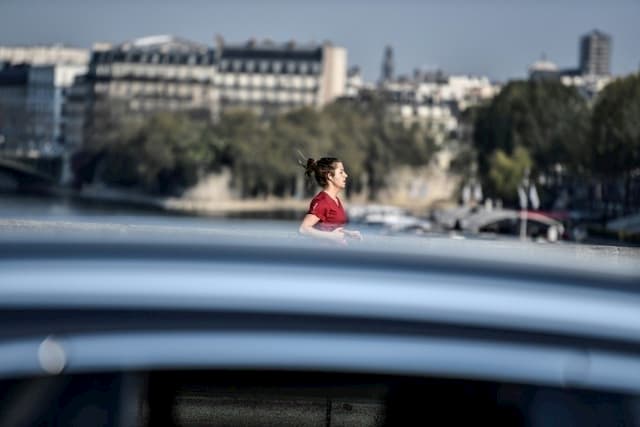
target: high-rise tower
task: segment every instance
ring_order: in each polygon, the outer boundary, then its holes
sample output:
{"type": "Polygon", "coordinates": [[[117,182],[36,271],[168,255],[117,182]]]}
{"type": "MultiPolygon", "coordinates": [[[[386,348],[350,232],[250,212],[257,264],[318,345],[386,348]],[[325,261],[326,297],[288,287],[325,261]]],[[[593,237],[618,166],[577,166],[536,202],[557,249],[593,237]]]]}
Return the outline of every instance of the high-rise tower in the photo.
{"type": "Polygon", "coordinates": [[[580,72],[584,75],[610,75],[611,37],[597,30],[595,30],[581,37],[580,46],[580,72]]]}
{"type": "Polygon", "coordinates": [[[380,82],[382,83],[387,82],[393,79],[394,70],[393,59],[393,51],[391,46],[386,46],[385,49],[382,67],[380,82]]]}

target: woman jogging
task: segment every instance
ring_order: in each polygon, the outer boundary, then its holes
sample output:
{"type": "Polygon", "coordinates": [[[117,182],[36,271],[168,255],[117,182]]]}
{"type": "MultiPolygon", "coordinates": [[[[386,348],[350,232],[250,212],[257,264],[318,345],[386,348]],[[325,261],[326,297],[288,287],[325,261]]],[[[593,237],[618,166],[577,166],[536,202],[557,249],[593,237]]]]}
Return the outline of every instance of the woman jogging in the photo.
{"type": "Polygon", "coordinates": [[[318,185],[324,188],[311,200],[310,207],[299,228],[301,234],[344,244],[346,238],[362,239],[360,232],[347,230],[343,228],[347,221],[347,216],[342,203],[338,195],[345,187],[348,176],[341,161],[336,158],[326,157],[318,160],[308,159],[305,173],[308,178],[313,175],[318,185]]]}

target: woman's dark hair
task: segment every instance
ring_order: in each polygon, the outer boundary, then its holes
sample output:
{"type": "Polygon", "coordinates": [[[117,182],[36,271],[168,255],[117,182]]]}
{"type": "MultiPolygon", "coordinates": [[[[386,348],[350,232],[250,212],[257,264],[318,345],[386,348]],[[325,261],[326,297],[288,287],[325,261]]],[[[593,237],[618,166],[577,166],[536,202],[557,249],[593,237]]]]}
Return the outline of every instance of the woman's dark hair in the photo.
{"type": "Polygon", "coordinates": [[[305,169],[305,175],[309,178],[313,175],[316,181],[319,186],[324,187],[328,185],[327,177],[329,174],[334,172],[336,162],[337,163],[341,161],[337,158],[329,157],[325,157],[316,161],[313,159],[308,159],[305,169]]]}

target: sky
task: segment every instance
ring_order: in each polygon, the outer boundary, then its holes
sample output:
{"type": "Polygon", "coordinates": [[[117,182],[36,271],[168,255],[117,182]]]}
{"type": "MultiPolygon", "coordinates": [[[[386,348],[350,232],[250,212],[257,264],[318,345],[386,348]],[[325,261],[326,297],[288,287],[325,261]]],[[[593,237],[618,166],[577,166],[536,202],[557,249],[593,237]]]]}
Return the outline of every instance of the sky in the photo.
{"type": "Polygon", "coordinates": [[[578,45],[580,36],[597,29],[611,35],[613,42],[611,69],[614,75],[628,74],[640,70],[640,0],[325,0],[321,1],[299,0],[0,0],[0,45],[63,44],[86,48],[98,41],[117,43],[149,35],[168,34],[211,45],[217,33],[230,43],[267,39],[279,42],[294,40],[302,44],[329,41],[347,49],[349,66],[359,66],[367,82],[379,79],[384,48],[389,45],[393,48],[395,73],[409,75],[416,69],[431,70],[440,69],[447,73],[483,76],[499,81],[526,77],[529,65],[544,56],[562,68],[575,68],[578,64],[578,45]]]}

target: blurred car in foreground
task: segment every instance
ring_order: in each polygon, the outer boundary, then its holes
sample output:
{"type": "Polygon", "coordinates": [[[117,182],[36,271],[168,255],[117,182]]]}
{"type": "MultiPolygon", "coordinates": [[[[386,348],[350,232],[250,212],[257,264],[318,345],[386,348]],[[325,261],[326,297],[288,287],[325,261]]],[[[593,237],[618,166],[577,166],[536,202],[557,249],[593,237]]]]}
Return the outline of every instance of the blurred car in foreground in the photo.
{"type": "Polygon", "coordinates": [[[168,230],[163,233],[88,236],[84,233],[26,235],[8,232],[0,237],[0,426],[95,426],[280,426],[345,425],[362,426],[447,424],[452,425],[640,425],[640,276],[637,263],[588,259],[586,263],[564,248],[506,243],[415,239],[373,238],[345,249],[296,238],[266,239],[168,230]]]}

